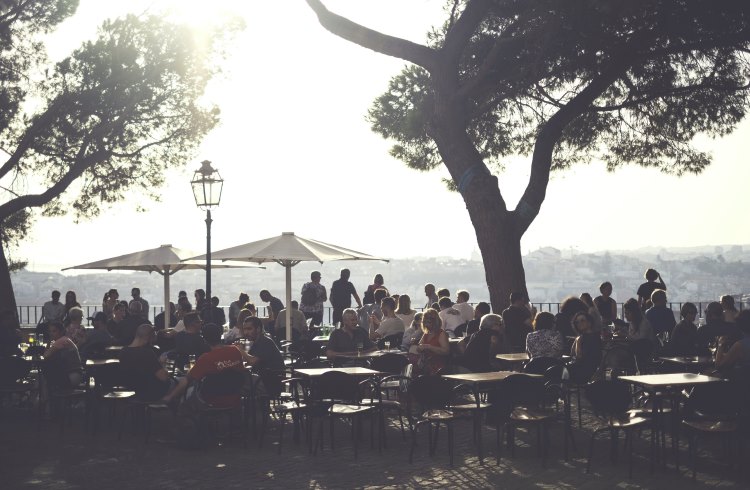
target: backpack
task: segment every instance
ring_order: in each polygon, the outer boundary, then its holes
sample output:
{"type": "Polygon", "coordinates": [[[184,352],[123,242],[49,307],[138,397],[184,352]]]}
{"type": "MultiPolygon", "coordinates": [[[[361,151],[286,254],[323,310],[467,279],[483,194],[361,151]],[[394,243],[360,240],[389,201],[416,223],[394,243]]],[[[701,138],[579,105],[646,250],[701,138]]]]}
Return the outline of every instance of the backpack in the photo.
{"type": "Polygon", "coordinates": [[[301,304],[305,306],[313,306],[317,303],[318,297],[318,289],[312,286],[308,286],[302,294],[301,299],[301,304]]]}

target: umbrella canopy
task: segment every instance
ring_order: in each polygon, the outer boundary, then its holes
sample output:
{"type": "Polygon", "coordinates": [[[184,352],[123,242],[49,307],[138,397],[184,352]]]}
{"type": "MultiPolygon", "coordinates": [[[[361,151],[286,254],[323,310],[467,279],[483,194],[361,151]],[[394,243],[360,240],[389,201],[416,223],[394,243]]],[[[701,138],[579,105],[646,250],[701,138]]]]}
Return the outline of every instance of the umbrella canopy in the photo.
{"type": "MultiPolygon", "coordinates": [[[[297,236],[292,232],[285,232],[278,236],[229,248],[211,253],[212,259],[224,261],[229,260],[253,262],[260,264],[267,262],[275,262],[285,267],[286,271],[286,329],[287,339],[291,339],[291,267],[303,261],[311,261],[320,262],[338,260],[379,260],[388,262],[388,260],[330,244],[297,236]]],[[[190,258],[189,260],[205,260],[205,255],[190,258]]]]}
{"type": "MultiPolygon", "coordinates": [[[[169,279],[171,275],[180,270],[187,269],[205,269],[205,261],[195,260],[185,260],[197,254],[192,250],[176,248],[168,244],[156,248],[136,252],[98,261],[66,268],[62,270],[77,269],[96,269],[156,272],[164,276],[164,294],[165,326],[170,325],[169,294],[169,279]]],[[[261,267],[243,262],[226,262],[212,266],[212,268],[251,267],[261,267]]]]}

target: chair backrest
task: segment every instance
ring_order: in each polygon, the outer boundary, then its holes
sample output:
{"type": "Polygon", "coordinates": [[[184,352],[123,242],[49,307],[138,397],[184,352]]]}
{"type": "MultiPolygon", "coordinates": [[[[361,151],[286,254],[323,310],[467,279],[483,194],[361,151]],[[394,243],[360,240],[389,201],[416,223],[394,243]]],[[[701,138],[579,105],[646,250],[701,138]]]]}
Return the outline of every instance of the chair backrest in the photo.
{"type": "Polygon", "coordinates": [[[356,377],[343,372],[334,370],[326,372],[313,381],[315,386],[314,391],[316,399],[330,400],[340,402],[351,402],[358,403],[361,399],[361,395],[359,389],[359,383],[356,377]]]}
{"type": "Polygon", "coordinates": [[[544,378],[520,373],[509,376],[498,385],[502,399],[508,404],[513,407],[537,407],[543,405],[545,401],[545,383],[544,378]]]}
{"type": "Polygon", "coordinates": [[[619,416],[624,414],[627,410],[630,404],[632,398],[628,384],[623,381],[617,380],[597,380],[585,386],[585,395],[589,402],[594,412],[604,416],[619,416]]]}
{"type": "Polygon", "coordinates": [[[321,352],[321,347],[310,339],[300,339],[291,343],[288,347],[288,352],[289,352],[297,356],[303,361],[309,361],[317,358],[321,352]]]}
{"type": "Polygon", "coordinates": [[[523,373],[544,375],[551,366],[561,366],[565,363],[562,359],[550,357],[536,357],[529,360],[524,367],[523,373]]]}
{"type": "Polygon", "coordinates": [[[639,339],[634,341],[629,344],[629,348],[635,357],[639,372],[645,373],[652,361],[652,358],[655,347],[653,342],[649,339],[643,338],[645,339],[639,339]]]}
{"type": "Polygon", "coordinates": [[[245,372],[232,369],[226,369],[219,373],[208,375],[202,379],[198,388],[200,395],[204,398],[210,398],[238,394],[240,393],[246,380],[245,372]]]}
{"type": "Polygon", "coordinates": [[[95,367],[97,368],[89,371],[93,375],[97,385],[103,390],[108,391],[114,388],[112,387],[126,384],[125,379],[121,374],[120,363],[109,363],[95,367]]]}
{"type": "Polygon", "coordinates": [[[707,384],[697,385],[693,389],[685,402],[684,413],[688,415],[699,411],[702,415],[717,416],[733,416],[737,414],[740,409],[743,398],[745,394],[737,391],[738,384],[730,382],[716,382],[707,384]]]}
{"type": "Polygon", "coordinates": [[[24,359],[18,356],[4,356],[0,358],[0,386],[12,385],[23,378],[28,375],[31,369],[31,363],[24,359]]]}
{"type": "Polygon", "coordinates": [[[283,383],[285,372],[262,369],[258,374],[262,382],[266,395],[272,399],[278,398],[283,390],[283,383]]]}
{"type": "Polygon", "coordinates": [[[402,344],[404,332],[399,333],[393,334],[382,338],[378,340],[378,345],[377,343],[379,349],[385,349],[385,342],[388,341],[390,342],[390,348],[397,348],[402,344]]]}
{"type": "Polygon", "coordinates": [[[628,347],[620,345],[616,345],[605,351],[602,360],[602,368],[605,370],[611,370],[614,375],[634,375],[638,371],[635,357],[633,353],[628,347]]]}
{"type": "Polygon", "coordinates": [[[407,356],[401,354],[389,353],[372,359],[370,365],[372,369],[390,374],[401,374],[406,366],[410,364],[407,356]]]}
{"type": "Polygon", "coordinates": [[[408,386],[408,392],[413,399],[419,406],[425,409],[439,409],[446,408],[453,398],[453,390],[452,383],[446,379],[436,375],[432,376],[427,375],[423,375],[416,378],[412,379],[408,386]]]}

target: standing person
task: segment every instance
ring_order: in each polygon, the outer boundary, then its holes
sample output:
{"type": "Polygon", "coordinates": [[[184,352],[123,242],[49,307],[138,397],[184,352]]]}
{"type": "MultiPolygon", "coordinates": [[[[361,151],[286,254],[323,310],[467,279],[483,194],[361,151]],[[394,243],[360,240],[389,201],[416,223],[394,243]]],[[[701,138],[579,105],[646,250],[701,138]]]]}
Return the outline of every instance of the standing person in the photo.
{"type": "Polygon", "coordinates": [[[114,307],[119,301],[119,294],[117,289],[110,289],[104,296],[102,306],[102,311],[107,315],[107,319],[112,318],[114,307]]]}
{"type": "Polygon", "coordinates": [[[223,307],[219,307],[220,300],[216,295],[211,298],[210,304],[205,307],[201,311],[201,315],[206,323],[213,323],[223,327],[226,322],[226,319],[223,307]]]}
{"type": "Polygon", "coordinates": [[[720,303],[723,309],[724,320],[725,322],[734,323],[736,318],[739,313],[735,305],[735,301],[733,296],[729,295],[724,295],[720,297],[720,303]]]}
{"type": "Polygon", "coordinates": [[[195,307],[196,311],[200,312],[208,305],[206,295],[205,289],[197,289],[194,291],[195,307]]]}
{"type": "MultiPolygon", "coordinates": [[[[349,281],[350,273],[350,269],[341,269],[339,279],[334,281],[331,287],[330,300],[333,309],[332,320],[333,324],[338,324],[341,320],[341,316],[344,310],[351,307],[351,298],[354,297],[358,308],[361,308],[362,302],[359,297],[353,284],[349,281]]],[[[370,291],[368,286],[368,292],[370,291]]]]}
{"type": "Polygon", "coordinates": [[[468,302],[470,298],[469,292],[465,290],[459,290],[457,293],[457,298],[456,303],[452,306],[460,312],[463,323],[467,323],[474,319],[474,307],[470,304],[468,302]]]}
{"type": "Polygon", "coordinates": [[[65,306],[59,301],[61,294],[58,290],[53,290],[51,294],[51,300],[44,303],[42,307],[42,315],[36,328],[36,333],[44,335],[45,339],[49,341],[49,334],[48,327],[50,323],[59,321],[62,322],[65,312],[65,306]]]}
{"type": "Polygon", "coordinates": [[[649,306],[650,308],[649,301],[654,290],[659,289],[666,291],[667,289],[666,285],[660,275],[655,269],[650,268],[646,270],[644,276],[647,281],[639,286],[637,292],[638,300],[638,304],[644,312],[649,306]]]}
{"type": "Polygon", "coordinates": [[[137,302],[141,304],[140,313],[143,319],[148,320],[149,312],[149,304],[146,300],[141,297],[141,293],[139,288],[135,287],[136,288],[132,288],[131,293],[132,298],[131,302],[137,302]]]}
{"type": "Polygon", "coordinates": [[[401,319],[405,326],[410,326],[414,319],[417,312],[411,308],[411,300],[409,295],[403,294],[399,296],[395,313],[396,317],[401,319]]]}
{"type": "Polygon", "coordinates": [[[239,312],[243,308],[245,304],[249,302],[249,297],[245,292],[240,292],[238,300],[231,303],[229,309],[229,327],[232,328],[237,326],[237,320],[239,312]]]}
{"type": "Polygon", "coordinates": [[[594,299],[594,303],[602,319],[603,325],[610,325],[617,317],[617,303],[611,296],[613,289],[611,282],[606,281],[599,286],[600,296],[598,296],[594,299]]]}
{"type": "Polygon", "coordinates": [[[284,309],[284,305],[281,300],[276,297],[272,296],[270,292],[264,289],[260,291],[259,295],[261,300],[266,303],[269,303],[268,310],[268,315],[269,323],[273,324],[279,313],[284,309]]]}
{"type": "Polygon", "coordinates": [[[64,308],[63,324],[66,326],[69,324],[70,320],[68,315],[70,310],[75,307],[81,308],[80,304],[77,300],[76,293],[70,289],[66,294],[64,308]]]}
{"type": "Polygon", "coordinates": [[[373,281],[373,284],[369,285],[362,298],[362,303],[366,304],[370,304],[374,303],[374,292],[378,289],[382,288],[387,289],[384,285],[384,277],[380,274],[376,274],[373,281]]]}
{"type": "Polygon", "coordinates": [[[426,309],[431,308],[434,303],[437,303],[439,299],[435,291],[435,286],[431,283],[427,283],[424,287],[424,291],[427,301],[424,308],[426,309]]]}
{"type": "Polygon", "coordinates": [[[300,309],[308,319],[312,319],[312,325],[321,325],[323,320],[324,302],[328,300],[326,288],[320,282],[322,274],[318,271],[311,272],[311,281],[304,284],[301,291],[301,302],[300,309]]]}
{"type": "Polygon", "coordinates": [[[510,296],[510,306],[502,312],[502,317],[505,324],[505,336],[515,352],[522,352],[525,348],[527,335],[532,331],[531,324],[531,313],[526,307],[527,300],[523,292],[513,292],[510,296]]]}

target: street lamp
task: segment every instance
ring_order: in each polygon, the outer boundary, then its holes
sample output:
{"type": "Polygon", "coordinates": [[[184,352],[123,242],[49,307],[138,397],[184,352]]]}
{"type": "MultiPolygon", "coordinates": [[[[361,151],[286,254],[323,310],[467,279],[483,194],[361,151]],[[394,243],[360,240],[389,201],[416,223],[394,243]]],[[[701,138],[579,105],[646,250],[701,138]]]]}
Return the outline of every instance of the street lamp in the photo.
{"type": "Polygon", "coordinates": [[[220,202],[223,184],[223,180],[217,170],[211,167],[211,162],[207,160],[201,162],[201,167],[195,171],[191,184],[197,206],[201,209],[206,209],[206,247],[207,251],[206,256],[206,296],[210,305],[211,297],[211,225],[212,221],[210,207],[218,206],[220,202]]]}

